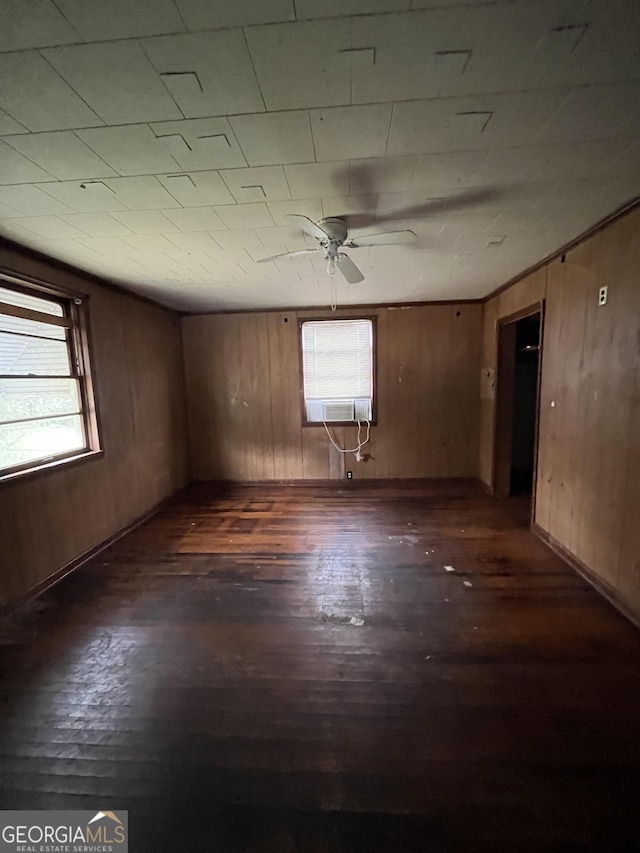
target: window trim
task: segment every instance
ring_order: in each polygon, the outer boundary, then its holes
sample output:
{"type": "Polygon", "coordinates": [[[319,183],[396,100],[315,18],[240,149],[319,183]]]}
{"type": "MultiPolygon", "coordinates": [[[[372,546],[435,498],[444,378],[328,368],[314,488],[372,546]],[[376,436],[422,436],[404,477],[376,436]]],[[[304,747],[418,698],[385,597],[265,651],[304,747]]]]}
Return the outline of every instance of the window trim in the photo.
{"type": "Polygon", "coordinates": [[[70,377],[78,379],[85,444],[83,448],[57,454],[0,470],[0,484],[63,468],[77,462],[98,458],[104,455],[100,438],[100,428],[90,342],[89,311],[90,297],[85,293],[57,286],[0,266],[0,286],[30,296],[44,298],[61,305],[63,312],[62,318],[52,314],[52,325],[63,326],[69,330],[68,340],[69,354],[72,366],[70,377]]]}
{"type": "MultiPolygon", "coordinates": [[[[363,320],[370,321],[372,325],[372,415],[370,426],[377,426],[377,315],[358,314],[357,315],[323,316],[307,316],[298,318],[298,344],[301,426],[305,428],[324,427],[324,421],[307,421],[306,416],[306,404],[304,390],[304,366],[302,340],[302,327],[305,323],[314,322],[355,321],[363,320]]],[[[357,427],[357,421],[331,421],[330,427],[357,427]]]]}

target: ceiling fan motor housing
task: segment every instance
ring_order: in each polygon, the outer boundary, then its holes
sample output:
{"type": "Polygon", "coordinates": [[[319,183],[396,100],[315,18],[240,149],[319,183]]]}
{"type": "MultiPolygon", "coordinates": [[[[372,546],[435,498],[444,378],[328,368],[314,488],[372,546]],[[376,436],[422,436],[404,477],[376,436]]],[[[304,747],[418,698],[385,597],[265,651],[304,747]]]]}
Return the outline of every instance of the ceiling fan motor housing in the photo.
{"type": "Polygon", "coordinates": [[[329,217],[320,220],[317,224],[328,236],[330,242],[341,244],[347,239],[347,227],[346,222],[342,219],[334,217],[329,217]]]}

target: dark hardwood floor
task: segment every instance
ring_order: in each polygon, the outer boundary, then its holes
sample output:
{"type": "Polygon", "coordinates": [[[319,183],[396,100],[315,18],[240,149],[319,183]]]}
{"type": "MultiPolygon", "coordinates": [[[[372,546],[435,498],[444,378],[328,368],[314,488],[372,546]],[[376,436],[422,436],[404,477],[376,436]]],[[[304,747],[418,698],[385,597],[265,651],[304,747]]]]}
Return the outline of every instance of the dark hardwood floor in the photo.
{"type": "Polygon", "coordinates": [[[527,530],[527,506],[521,501],[493,501],[471,483],[338,488],[311,486],[190,486],[163,511],[0,625],[0,803],[3,808],[128,809],[132,852],[181,851],[303,851],[620,851],[634,848],[640,837],[640,633],[527,530]]]}

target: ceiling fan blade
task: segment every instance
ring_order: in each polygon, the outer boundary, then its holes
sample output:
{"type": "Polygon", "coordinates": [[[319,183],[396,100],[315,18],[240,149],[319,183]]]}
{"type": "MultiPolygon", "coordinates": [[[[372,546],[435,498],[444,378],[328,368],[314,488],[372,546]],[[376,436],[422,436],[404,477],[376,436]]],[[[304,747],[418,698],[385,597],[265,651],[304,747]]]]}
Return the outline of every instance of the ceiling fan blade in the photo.
{"type": "Polygon", "coordinates": [[[345,279],[350,284],[355,284],[364,280],[364,276],[350,258],[344,254],[339,254],[336,259],[336,263],[338,268],[345,279]]]}
{"type": "Polygon", "coordinates": [[[319,240],[325,240],[330,239],[330,235],[325,232],[322,228],[307,217],[303,215],[295,214],[287,214],[284,217],[289,223],[299,228],[311,236],[319,240]]]}
{"type": "Polygon", "coordinates": [[[389,245],[411,243],[415,241],[416,237],[415,233],[409,230],[367,235],[354,238],[349,241],[349,246],[353,248],[382,245],[389,245]]]}
{"type": "Polygon", "coordinates": [[[287,257],[291,257],[295,256],[308,254],[317,252],[322,250],[318,248],[308,248],[289,252],[282,253],[272,256],[256,260],[256,263],[264,263],[276,260],[280,258],[287,257]]]}

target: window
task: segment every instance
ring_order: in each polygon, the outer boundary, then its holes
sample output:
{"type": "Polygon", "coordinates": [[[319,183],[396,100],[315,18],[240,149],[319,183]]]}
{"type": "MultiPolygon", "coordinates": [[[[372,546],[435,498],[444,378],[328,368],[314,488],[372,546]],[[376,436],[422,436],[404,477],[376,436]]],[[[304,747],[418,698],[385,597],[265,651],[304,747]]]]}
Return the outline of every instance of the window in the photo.
{"type": "Polygon", "coordinates": [[[371,421],[373,417],[373,403],[374,367],[373,348],[374,326],[372,319],[306,321],[301,323],[301,339],[305,419],[307,423],[371,421]]]}
{"type": "Polygon", "coordinates": [[[98,449],[97,428],[89,369],[85,314],[81,299],[55,293],[41,286],[19,282],[11,276],[0,275],[0,477],[20,473],[54,461],[73,458],[98,449]]]}

